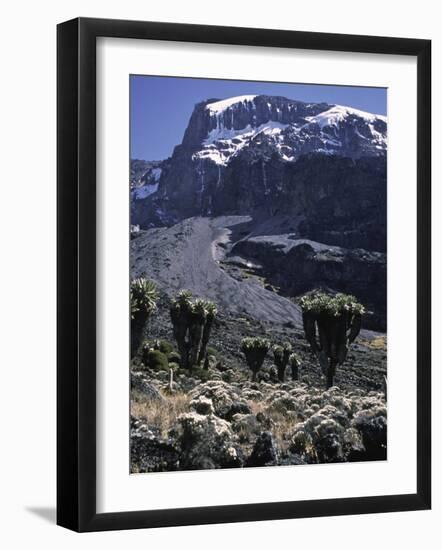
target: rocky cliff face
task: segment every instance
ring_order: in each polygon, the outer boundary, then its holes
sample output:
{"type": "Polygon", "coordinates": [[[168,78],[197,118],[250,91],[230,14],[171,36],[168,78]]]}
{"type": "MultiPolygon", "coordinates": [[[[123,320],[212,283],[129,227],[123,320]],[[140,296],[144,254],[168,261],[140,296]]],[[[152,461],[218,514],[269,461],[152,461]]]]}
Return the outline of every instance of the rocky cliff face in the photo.
{"type": "Polygon", "coordinates": [[[157,191],[162,171],[163,161],[148,161],[135,159],[131,161],[130,172],[130,179],[131,197],[133,202],[144,199],[157,191]]]}
{"type": "Polygon", "coordinates": [[[364,327],[386,331],[386,254],[359,249],[350,249],[322,244],[311,240],[299,239],[291,235],[274,235],[253,237],[238,241],[232,248],[231,256],[234,263],[236,256],[252,260],[256,273],[264,275],[265,279],[285,296],[298,296],[312,290],[312,286],[330,291],[338,291],[355,295],[365,304],[369,314],[364,319],[364,327]]]}
{"type": "Polygon", "coordinates": [[[305,103],[285,98],[261,95],[236,97],[224,100],[210,99],[195,106],[181,144],[175,147],[172,157],[159,163],[132,162],[132,223],[143,229],[172,226],[193,217],[247,216],[252,220],[231,238],[229,253],[260,264],[262,273],[269,283],[278,287],[284,296],[294,296],[317,287],[354,293],[374,310],[373,328],[385,330],[386,274],[386,173],[387,122],[385,117],[337,105],[305,103]],[[275,238],[291,239],[291,247],[275,245],[275,238]],[[325,252],[316,250],[318,243],[325,247],[325,252]],[[299,244],[306,239],[310,244],[299,244]]]}
{"type": "MultiPolygon", "coordinates": [[[[171,158],[162,165],[157,188],[148,194],[137,194],[133,212],[133,222],[145,228],[160,225],[167,225],[194,215],[248,214],[260,210],[270,215],[282,211],[298,215],[309,208],[308,196],[313,198],[312,204],[316,205],[318,198],[325,204],[329,198],[342,197],[350,182],[363,196],[363,203],[374,211],[385,186],[386,118],[353,109],[324,103],[309,104],[280,97],[260,96],[242,96],[221,101],[212,99],[196,105],[181,143],[176,147],[171,158]],[[332,171],[332,178],[328,177],[328,171],[332,171]]],[[[306,227],[319,232],[309,219],[306,227]]],[[[352,211],[342,214],[354,217],[352,211]]]]}

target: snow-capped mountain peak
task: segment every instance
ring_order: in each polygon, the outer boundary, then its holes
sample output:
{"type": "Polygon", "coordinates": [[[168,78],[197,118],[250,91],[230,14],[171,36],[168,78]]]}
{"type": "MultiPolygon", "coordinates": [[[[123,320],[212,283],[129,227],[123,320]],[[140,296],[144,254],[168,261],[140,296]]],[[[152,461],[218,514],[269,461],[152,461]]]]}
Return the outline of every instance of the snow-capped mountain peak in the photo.
{"type": "Polygon", "coordinates": [[[316,123],[322,128],[326,126],[336,125],[344,121],[350,117],[360,118],[369,123],[373,123],[377,120],[387,123],[387,117],[362,111],[351,107],[339,105],[333,105],[330,109],[317,115],[305,118],[311,123],[316,123]]]}
{"type": "Polygon", "coordinates": [[[197,106],[193,114],[183,142],[191,146],[193,160],[207,160],[224,167],[238,154],[254,153],[268,158],[275,153],[288,162],[295,162],[303,153],[318,152],[358,158],[362,156],[377,156],[385,154],[387,141],[387,117],[362,111],[351,107],[321,103],[307,103],[276,96],[243,95],[220,100],[211,100],[197,106]]]}
{"type": "Polygon", "coordinates": [[[206,108],[210,113],[217,114],[221,113],[233,105],[240,103],[245,103],[249,102],[253,103],[254,98],[255,99],[256,95],[244,95],[240,96],[232,97],[226,99],[207,104],[206,108]]]}
{"type": "MultiPolygon", "coordinates": [[[[248,95],[222,99],[209,99],[196,105],[192,113],[181,144],[176,146],[171,158],[159,163],[148,163],[144,166],[134,166],[132,189],[134,218],[141,227],[151,224],[167,224],[186,216],[223,214],[227,212],[248,212],[257,207],[278,211],[302,212],[302,199],[293,190],[304,181],[303,196],[310,190],[309,184],[321,185],[320,181],[329,181],[327,172],[331,170],[337,189],[350,179],[359,182],[359,195],[371,192],[370,180],[378,182],[384,178],[387,144],[387,117],[344,106],[324,103],[307,103],[278,96],[248,95]]],[[[326,192],[325,187],[317,192],[326,192]]]]}

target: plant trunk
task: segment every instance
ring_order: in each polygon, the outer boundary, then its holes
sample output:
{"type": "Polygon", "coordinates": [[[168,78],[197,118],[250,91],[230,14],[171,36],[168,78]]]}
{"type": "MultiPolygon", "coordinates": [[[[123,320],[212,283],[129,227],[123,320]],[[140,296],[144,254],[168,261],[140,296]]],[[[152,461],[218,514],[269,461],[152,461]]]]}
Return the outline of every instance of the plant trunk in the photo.
{"type": "Polygon", "coordinates": [[[207,346],[209,341],[211,329],[213,322],[213,318],[209,317],[207,317],[203,330],[200,350],[198,356],[198,364],[202,364],[200,363],[205,359],[207,346]]]}
{"type": "Polygon", "coordinates": [[[188,369],[188,343],[187,343],[184,335],[178,335],[180,336],[176,337],[178,351],[180,355],[180,367],[184,369],[188,369]]]}
{"type": "Polygon", "coordinates": [[[132,359],[137,356],[139,352],[144,339],[144,335],[147,322],[148,318],[148,314],[143,312],[138,312],[132,320],[131,318],[131,357],[132,359]]]}
{"type": "Polygon", "coordinates": [[[336,367],[336,361],[332,359],[330,359],[327,371],[327,389],[331,388],[333,386],[334,378],[336,367]]]}
{"type": "Polygon", "coordinates": [[[199,320],[195,320],[191,326],[189,330],[189,370],[198,365],[198,359],[199,355],[202,336],[203,328],[203,324],[199,320]]]}
{"type": "Polygon", "coordinates": [[[298,365],[296,364],[292,364],[291,367],[292,379],[294,380],[298,380],[299,378],[298,365]]]}
{"type": "Polygon", "coordinates": [[[278,378],[280,382],[284,382],[285,373],[285,369],[286,367],[282,365],[278,365],[277,368],[278,378]]]}
{"type": "Polygon", "coordinates": [[[358,336],[361,329],[362,323],[362,318],[361,314],[354,314],[349,324],[350,324],[350,328],[348,338],[349,345],[350,344],[356,339],[357,335],[358,336]]]}
{"type": "Polygon", "coordinates": [[[316,335],[316,321],[315,317],[312,313],[304,312],[303,315],[303,325],[306,339],[310,345],[312,352],[316,355],[319,350],[316,335]]]}
{"type": "Polygon", "coordinates": [[[209,370],[209,356],[206,354],[203,367],[205,370],[209,370]]]}

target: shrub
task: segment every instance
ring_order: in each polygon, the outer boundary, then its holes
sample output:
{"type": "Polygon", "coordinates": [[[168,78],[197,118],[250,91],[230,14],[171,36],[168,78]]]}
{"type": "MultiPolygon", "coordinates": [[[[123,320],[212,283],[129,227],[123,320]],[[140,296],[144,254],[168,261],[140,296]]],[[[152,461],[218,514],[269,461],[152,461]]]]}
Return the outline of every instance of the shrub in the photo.
{"type": "Polygon", "coordinates": [[[256,381],[257,374],[261,367],[270,348],[270,343],[267,339],[258,337],[253,338],[247,337],[242,340],[241,345],[241,350],[244,354],[248,365],[252,372],[252,381],[256,381]]]}
{"type": "Polygon", "coordinates": [[[149,317],[156,308],[156,302],[158,297],[155,284],[151,281],[144,278],[138,278],[131,281],[130,290],[131,322],[131,358],[133,358],[139,353],[149,317]]]}
{"type": "Polygon", "coordinates": [[[192,377],[199,379],[203,382],[207,382],[211,377],[209,371],[203,368],[194,368],[192,371],[192,377]]]}
{"type": "Polygon", "coordinates": [[[218,353],[216,349],[212,347],[208,346],[210,347],[207,347],[207,355],[217,357],[217,353],[218,353]]]}
{"type": "Polygon", "coordinates": [[[173,351],[168,354],[168,360],[170,364],[171,362],[180,364],[181,358],[180,354],[174,351],[173,351]]]}
{"type": "Polygon", "coordinates": [[[168,357],[158,350],[149,350],[146,355],[145,360],[145,365],[155,370],[168,370],[169,366],[167,358],[168,357]]]}
{"type": "Polygon", "coordinates": [[[326,376],[328,389],[332,386],[337,365],[345,361],[349,346],[359,334],[363,315],[365,311],[363,306],[358,302],[354,296],[339,293],[335,296],[330,296],[320,292],[317,292],[303,297],[300,302],[303,314],[303,322],[306,339],[310,345],[312,351],[317,357],[323,372],[326,376]]]}
{"type": "Polygon", "coordinates": [[[167,355],[173,352],[174,350],[174,346],[169,342],[165,340],[158,340],[156,344],[155,348],[159,350],[163,353],[167,355]]]}

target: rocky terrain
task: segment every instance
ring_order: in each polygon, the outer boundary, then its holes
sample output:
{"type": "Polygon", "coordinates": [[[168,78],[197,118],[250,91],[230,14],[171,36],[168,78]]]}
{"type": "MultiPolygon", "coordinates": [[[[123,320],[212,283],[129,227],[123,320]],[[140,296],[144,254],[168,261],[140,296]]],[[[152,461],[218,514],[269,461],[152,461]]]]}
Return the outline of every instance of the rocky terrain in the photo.
{"type": "MultiPolygon", "coordinates": [[[[176,370],[171,382],[170,371],[147,368],[139,364],[133,366],[131,377],[132,392],[131,409],[131,464],[133,473],[190,469],[247,467],[277,465],[297,465],[330,462],[381,460],[386,459],[386,436],[387,418],[384,380],[385,370],[385,340],[378,337],[362,338],[352,351],[347,365],[343,365],[339,371],[336,386],[326,391],[317,366],[298,334],[297,349],[302,356],[301,378],[296,382],[288,376],[284,383],[279,382],[270,358],[261,372],[259,381],[252,383],[243,359],[232,354],[226,362],[214,347],[210,369],[197,371],[194,375],[176,370]]],[[[227,346],[223,336],[236,321],[219,321],[214,341],[225,349],[234,348],[235,335],[231,333],[227,346]]],[[[250,333],[255,328],[243,320],[243,332],[250,333]]]]}
{"type": "Polygon", "coordinates": [[[282,233],[291,229],[289,218],[275,217],[261,224],[257,223],[249,216],[221,216],[216,218],[202,217],[189,218],[170,227],[153,228],[139,231],[131,241],[131,273],[133,277],[145,276],[153,280],[170,296],[184,288],[191,290],[194,294],[214,300],[226,311],[236,315],[247,315],[253,318],[280,324],[290,322],[301,325],[301,312],[293,298],[311,290],[319,288],[356,294],[370,310],[365,320],[365,327],[385,331],[386,303],[386,254],[359,249],[351,249],[319,243],[298,237],[296,233],[282,233]]]}
{"type": "Polygon", "coordinates": [[[324,377],[304,337],[303,331],[296,319],[281,323],[243,313],[233,313],[232,309],[221,307],[214,324],[210,340],[208,369],[196,369],[191,373],[178,367],[177,356],[169,314],[170,298],[162,290],[156,312],[150,321],[147,333],[152,346],[168,359],[162,364],[149,366],[136,359],[131,366],[131,466],[133,473],[190,469],[314,464],[320,462],[382,460],[386,458],[387,417],[386,410],[386,339],[384,335],[364,329],[351,348],[346,362],[337,369],[334,387],[326,391],[324,377]],[[273,343],[290,342],[300,358],[299,380],[293,380],[288,368],[284,382],[279,381],[271,353],[267,357],[255,383],[251,381],[250,371],[240,350],[240,342],[245,336],[265,336],[273,343]]]}
{"type": "Polygon", "coordinates": [[[297,465],[324,462],[386,459],[386,161],[387,127],[385,117],[327,103],[311,104],[274,96],[243,96],[226,100],[210,99],[196,105],[181,143],[176,146],[171,157],[163,161],[131,161],[131,278],[144,277],[155,282],[159,296],[157,310],[150,320],[146,336],[159,359],[153,365],[139,357],[131,363],[131,456],[133,472],[274,465],[297,465]],[[299,297],[314,290],[353,294],[366,308],[362,329],[344,364],[337,368],[335,386],[325,391],[324,378],[304,338],[299,297]],[[169,312],[171,301],[182,288],[215,303],[218,310],[210,338],[207,364],[191,373],[180,368],[169,312]],[[266,337],[273,345],[289,342],[301,359],[300,380],[292,380],[289,372],[281,383],[269,352],[256,382],[252,382],[240,345],[243,337],[266,337]]]}

